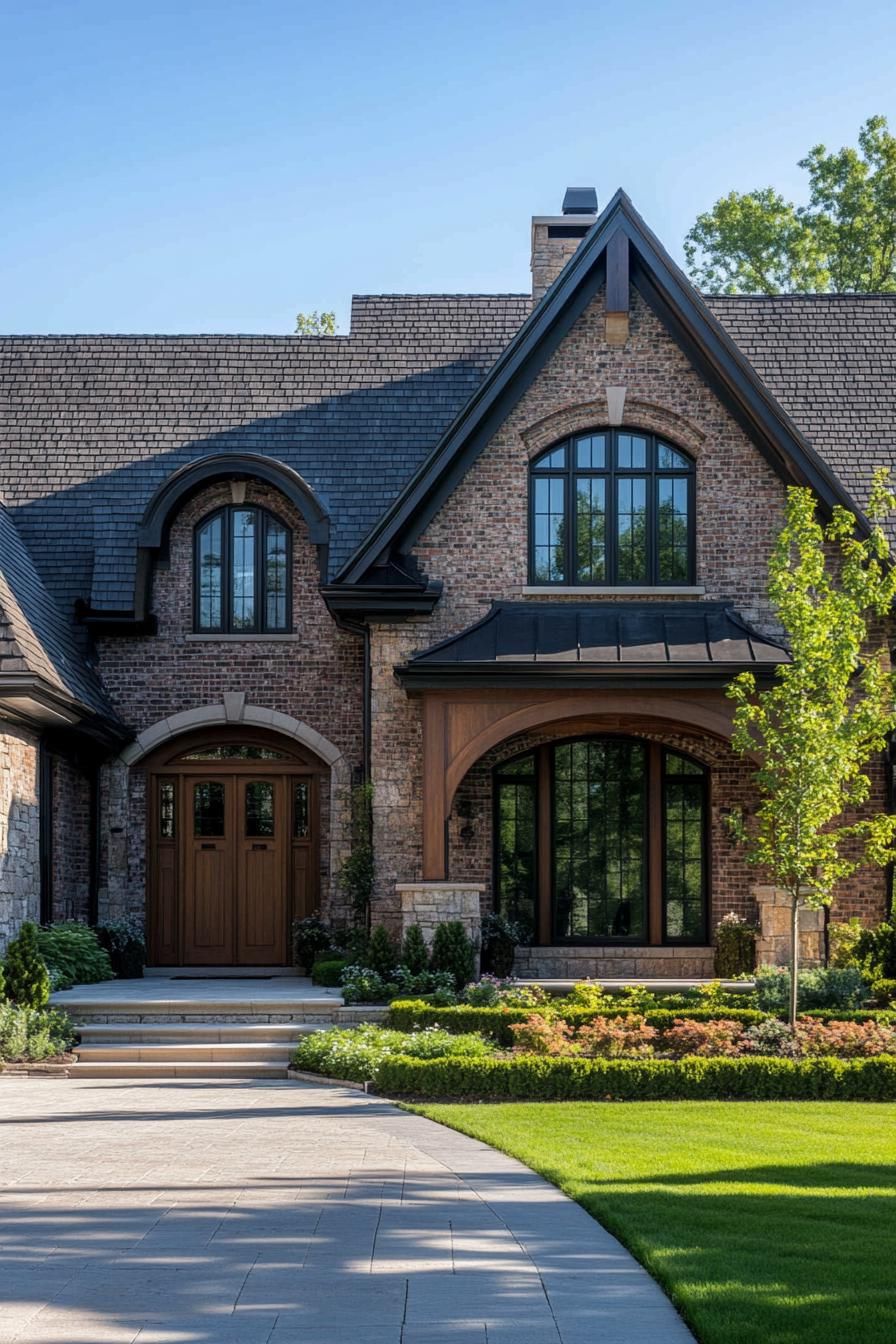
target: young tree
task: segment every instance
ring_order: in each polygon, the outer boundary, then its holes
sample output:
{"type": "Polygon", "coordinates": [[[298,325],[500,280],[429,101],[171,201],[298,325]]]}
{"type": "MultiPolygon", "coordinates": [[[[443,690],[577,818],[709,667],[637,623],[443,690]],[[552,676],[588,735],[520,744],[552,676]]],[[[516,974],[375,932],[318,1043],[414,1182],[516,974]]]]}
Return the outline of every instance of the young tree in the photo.
{"type": "Polygon", "coordinates": [[[796,1021],[800,909],[831,904],[837,884],[866,862],[884,865],[896,858],[896,816],[877,814],[857,820],[848,813],[868,802],[871,786],[866,770],[871,759],[883,751],[896,725],[896,683],[890,664],[882,619],[891,613],[896,592],[896,569],[890,562],[890,549],[879,520],[896,506],[886,473],[876,473],[868,512],[874,521],[869,537],[858,537],[854,515],[839,506],[826,526],[817,520],[815,499],[809,488],[788,489],[786,520],[769,562],[769,596],[788,637],[792,661],[779,669],[772,687],[758,691],[752,673],[741,673],[727,689],[735,704],[733,746],[740,754],[757,758],[756,784],[760,801],[750,825],[736,815],[731,822],[750,863],[766,868],[776,886],[788,893],[791,903],[790,1022],[796,1021]]]}
{"type": "Polygon", "coordinates": [[[816,145],[798,165],[809,173],[809,204],[796,207],[770,187],[743,193],[733,191],[718,201],[711,211],[700,215],[684,241],[689,274],[701,288],[712,293],[867,292],[896,290],[896,140],[883,116],[869,118],[859,133],[859,146],[829,152],[823,144],[816,145]]]}
{"type": "Polygon", "coordinates": [[[7,949],[5,963],[5,991],[10,1000],[23,1008],[40,1009],[45,1007],[50,998],[50,981],[47,967],[40,953],[36,925],[27,920],[22,926],[16,938],[11,941],[7,949]]]}
{"type": "Polygon", "coordinates": [[[302,336],[332,336],[336,334],[336,320],[334,312],[320,312],[316,311],[308,313],[297,313],[295,333],[302,336]]]}

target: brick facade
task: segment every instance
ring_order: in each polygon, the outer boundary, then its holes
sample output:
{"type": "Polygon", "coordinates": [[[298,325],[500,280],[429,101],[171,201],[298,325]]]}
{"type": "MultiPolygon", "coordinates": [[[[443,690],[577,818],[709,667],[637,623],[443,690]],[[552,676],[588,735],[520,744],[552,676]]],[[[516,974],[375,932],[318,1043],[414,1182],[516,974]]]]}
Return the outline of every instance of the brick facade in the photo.
{"type": "MultiPolygon", "coordinates": [[[[193,627],[193,530],[198,520],[232,499],[228,483],[215,484],[192,498],[172,523],[168,563],[157,565],[153,582],[152,608],[159,621],[155,637],[104,639],[99,644],[99,664],[103,682],[118,713],[137,733],[179,712],[221,702],[225,693],[242,692],[250,704],[290,715],[320,734],[344,755],[348,775],[362,764],[363,655],[360,638],[337,628],[319,593],[320,576],[316,548],[309,542],[305,522],[289,502],[267,486],[249,482],[244,502],[269,508],[293,530],[292,635],[277,637],[195,637],[193,627]]],[[[99,898],[100,916],[143,915],[146,880],[145,825],[145,771],[115,761],[103,768],[101,786],[102,817],[99,898]]],[[[332,796],[322,789],[320,856],[322,906],[339,914],[332,878],[332,812],[345,808],[344,790],[334,788],[332,796]]]]}
{"type": "Polygon", "coordinates": [[[0,721],[0,955],[26,920],[38,921],[40,913],[39,747],[37,734],[30,730],[0,721]]]}
{"type": "Polygon", "coordinates": [[[52,916],[54,920],[67,919],[88,920],[90,909],[91,848],[92,841],[91,820],[91,781],[76,764],[62,756],[54,756],[52,762],[53,803],[52,874],[52,916]]]}
{"type": "MultiPolygon", "coordinates": [[[[521,599],[527,584],[528,462],[545,447],[575,431],[608,426],[607,388],[625,388],[624,426],[662,433],[695,456],[697,480],[696,582],[706,599],[727,599],[765,634],[779,634],[768,603],[766,580],[769,552],[783,518],[784,486],[636,292],[632,291],[630,336],[623,348],[606,345],[601,297],[585,311],[421,537],[414,551],[423,572],[444,584],[443,596],[431,616],[399,626],[374,626],[372,639],[374,823],[377,866],[376,915],[396,925],[401,917],[395,884],[416,881],[421,875],[421,698],[407,695],[394,681],[393,668],[414,653],[479,620],[495,599],[521,599]]],[[[725,810],[754,805],[747,767],[726,747],[707,737],[669,735],[664,741],[681,746],[708,764],[712,773],[712,923],[730,910],[756,918],[753,890],[760,877],[748,868],[721,821],[725,810]]],[[[449,871],[451,879],[491,883],[491,768],[498,756],[524,749],[518,741],[479,762],[462,782],[449,823],[449,871]]],[[[863,870],[843,887],[836,914],[880,918],[885,904],[884,876],[863,870]]],[[[883,799],[883,765],[873,766],[875,803],[883,799]]]]}

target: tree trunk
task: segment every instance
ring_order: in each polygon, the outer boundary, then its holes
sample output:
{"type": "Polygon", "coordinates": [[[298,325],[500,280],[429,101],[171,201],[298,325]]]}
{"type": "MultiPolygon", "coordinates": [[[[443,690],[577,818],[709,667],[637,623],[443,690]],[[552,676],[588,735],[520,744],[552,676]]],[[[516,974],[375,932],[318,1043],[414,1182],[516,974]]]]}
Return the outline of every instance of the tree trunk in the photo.
{"type": "Polygon", "coordinates": [[[791,924],[791,945],[790,988],[788,1020],[792,1031],[795,1027],[797,1015],[798,993],[799,935],[799,921],[800,899],[798,891],[792,897],[791,924]]]}

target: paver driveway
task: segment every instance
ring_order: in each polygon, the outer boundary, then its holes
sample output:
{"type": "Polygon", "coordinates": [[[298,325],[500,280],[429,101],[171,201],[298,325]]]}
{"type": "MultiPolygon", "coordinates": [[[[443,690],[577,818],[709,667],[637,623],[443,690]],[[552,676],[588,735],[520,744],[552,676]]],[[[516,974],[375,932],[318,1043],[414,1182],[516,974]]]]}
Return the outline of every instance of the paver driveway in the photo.
{"type": "Polygon", "coordinates": [[[684,1344],[692,1338],[652,1279],[584,1211],[518,1163],[468,1138],[349,1090],[287,1083],[127,1082],[2,1078],[0,1090],[0,1343],[103,1344],[108,1341],[244,1344],[631,1344],[684,1344]]]}

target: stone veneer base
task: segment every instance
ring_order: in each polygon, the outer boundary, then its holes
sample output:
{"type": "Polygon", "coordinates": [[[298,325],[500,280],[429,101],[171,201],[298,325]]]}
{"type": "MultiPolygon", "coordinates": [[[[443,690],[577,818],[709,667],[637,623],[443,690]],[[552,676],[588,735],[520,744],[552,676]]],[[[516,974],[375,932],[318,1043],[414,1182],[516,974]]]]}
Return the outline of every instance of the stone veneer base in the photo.
{"type": "Polygon", "coordinates": [[[714,949],[710,946],[688,947],[643,947],[615,945],[605,947],[579,946],[526,947],[518,949],[514,965],[514,974],[517,978],[534,979],[681,979],[711,978],[714,973],[714,949]]]}

